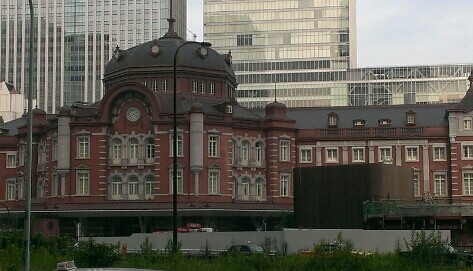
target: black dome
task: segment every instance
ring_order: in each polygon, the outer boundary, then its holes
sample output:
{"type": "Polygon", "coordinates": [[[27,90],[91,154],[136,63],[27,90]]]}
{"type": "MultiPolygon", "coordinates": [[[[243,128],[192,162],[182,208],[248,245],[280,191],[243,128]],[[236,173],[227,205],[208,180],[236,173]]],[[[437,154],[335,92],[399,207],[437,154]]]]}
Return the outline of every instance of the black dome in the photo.
{"type": "Polygon", "coordinates": [[[187,42],[189,43],[179,49],[177,60],[177,66],[185,66],[194,68],[212,70],[222,72],[226,72],[234,76],[235,75],[233,69],[221,54],[208,47],[208,56],[201,56],[197,50],[203,46],[200,42],[186,41],[179,37],[171,37],[165,36],[157,40],[153,40],[122,51],[117,48],[118,54],[118,58],[115,56],[110,60],[105,70],[105,77],[110,74],[122,70],[137,68],[152,67],[173,67],[174,55],[178,47],[187,42]],[[153,54],[152,49],[153,46],[159,46],[159,54],[153,54]]]}

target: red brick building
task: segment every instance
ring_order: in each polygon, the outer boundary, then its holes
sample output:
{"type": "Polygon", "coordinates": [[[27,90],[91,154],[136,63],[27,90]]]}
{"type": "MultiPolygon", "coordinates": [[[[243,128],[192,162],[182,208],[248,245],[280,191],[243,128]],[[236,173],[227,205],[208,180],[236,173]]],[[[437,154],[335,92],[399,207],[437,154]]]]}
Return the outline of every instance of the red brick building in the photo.
{"type": "MultiPolygon", "coordinates": [[[[231,53],[222,55],[201,43],[184,41],[171,30],[163,37],[123,51],[117,48],[104,74],[106,93],[102,100],[93,104],[78,103],[61,108],[57,115],[48,115],[40,109],[34,109],[33,146],[32,214],[35,229],[46,234],[73,233],[78,222],[82,225],[83,234],[108,236],[170,229],[172,209],[173,129],[173,58],[176,54],[177,125],[178,197],[179,223],[195,222],[221,230],[249,230],[261,228],[274,229],[281,227],[292,212],[292,172],[295,167],[372,163],[389,163],[414,169],[413,187],[418,201],[433,198],[453,202],[473,202],[473,136],[472,123],[473,87],[459,104],[407,105],[391,106],[310,108],[288,108],[276,101],[262,110],[251,111],[239,106],[235,99],[237,83],[231,64],[231,53]]],[[[1,217],[20,227],[24,206],[24,186],[27,128],[27,115],[0,125],[0,207],[1,217]]]]}

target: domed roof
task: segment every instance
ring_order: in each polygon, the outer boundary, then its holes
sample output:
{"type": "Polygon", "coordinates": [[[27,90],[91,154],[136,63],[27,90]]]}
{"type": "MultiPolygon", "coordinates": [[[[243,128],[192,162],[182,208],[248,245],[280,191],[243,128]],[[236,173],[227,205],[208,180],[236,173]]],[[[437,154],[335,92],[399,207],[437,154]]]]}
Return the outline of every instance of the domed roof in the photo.
{"type": "Polygon", "coordinates": [[[71,108],[69,106],[65,105],[63,106],[59,109],[59,110],[58,114],[62,116],[70,116],[71,114],[71,108]]]}
{"type": "Polygon", "coordinates": [[[33,115],[46,115],[46,111],[43,110],[37,107],[34,109],[33,110],[33,115]]]}
{"type": "Polygon", "coordinates": [[[185,66],[200,69],[226,72],[234,76],[234,72],[228,60],[210,47],[208,43],[204,43],[191,41],[186,41],[177,36],[171,35],[166,35],[159,39],[150,41],[125,50],[121,50],[117,47],[114,53],[114,57],[109,62],[105,70],[105,77],[110,74],[122,70],[147,67],[173,67],[174,57],[177,49],[180,47],[177,58],[177,66],[185,66]],[[199,50],[206,46],[206,52],[199,50]]]}

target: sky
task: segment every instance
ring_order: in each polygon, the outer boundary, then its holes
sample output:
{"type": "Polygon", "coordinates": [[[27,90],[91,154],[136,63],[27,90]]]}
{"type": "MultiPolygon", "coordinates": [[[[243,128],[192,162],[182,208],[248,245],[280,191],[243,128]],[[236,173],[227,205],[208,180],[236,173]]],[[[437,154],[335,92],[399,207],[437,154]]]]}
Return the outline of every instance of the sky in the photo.
{"type": "MultiPolygon", "coordinates": [[[[473,0],[357,0],[356,10],[358,67],[403,66],[449,64],[473,64],[473,34],[467,31],[473,29],[473,0]]],[[[203,0],[187,0],[188,4],[187,26],[189,30],[196,34],[199,41],[203,40],[203,0]]],[[[188,34],[190,39],[192,34],[188,34]]]]}

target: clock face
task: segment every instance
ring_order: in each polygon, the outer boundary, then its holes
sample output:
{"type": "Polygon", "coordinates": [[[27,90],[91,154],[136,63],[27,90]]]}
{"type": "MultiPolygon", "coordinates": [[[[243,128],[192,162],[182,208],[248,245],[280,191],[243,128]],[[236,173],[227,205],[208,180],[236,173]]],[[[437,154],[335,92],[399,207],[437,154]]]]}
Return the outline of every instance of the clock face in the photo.
{"type": "Polygon", "coordinates": [[[203,56],[207,56],[208,52],[207,48],[203,47],[202,46],[199,50],[200,55],[203,56]]]}
{"type": "Polygon", "coordinates": [[[134,107],[127,109],[127,111],[126,116],[129,121],[133,122],[137,121],[140,117],[140,110],[134,107]]]}
{"type": "Polygon", "coordinates": [[[160,52],[160,47],[157,45],[153,45],[151,48],[151,53],[155,55],[159,54],[160,52]]]}

